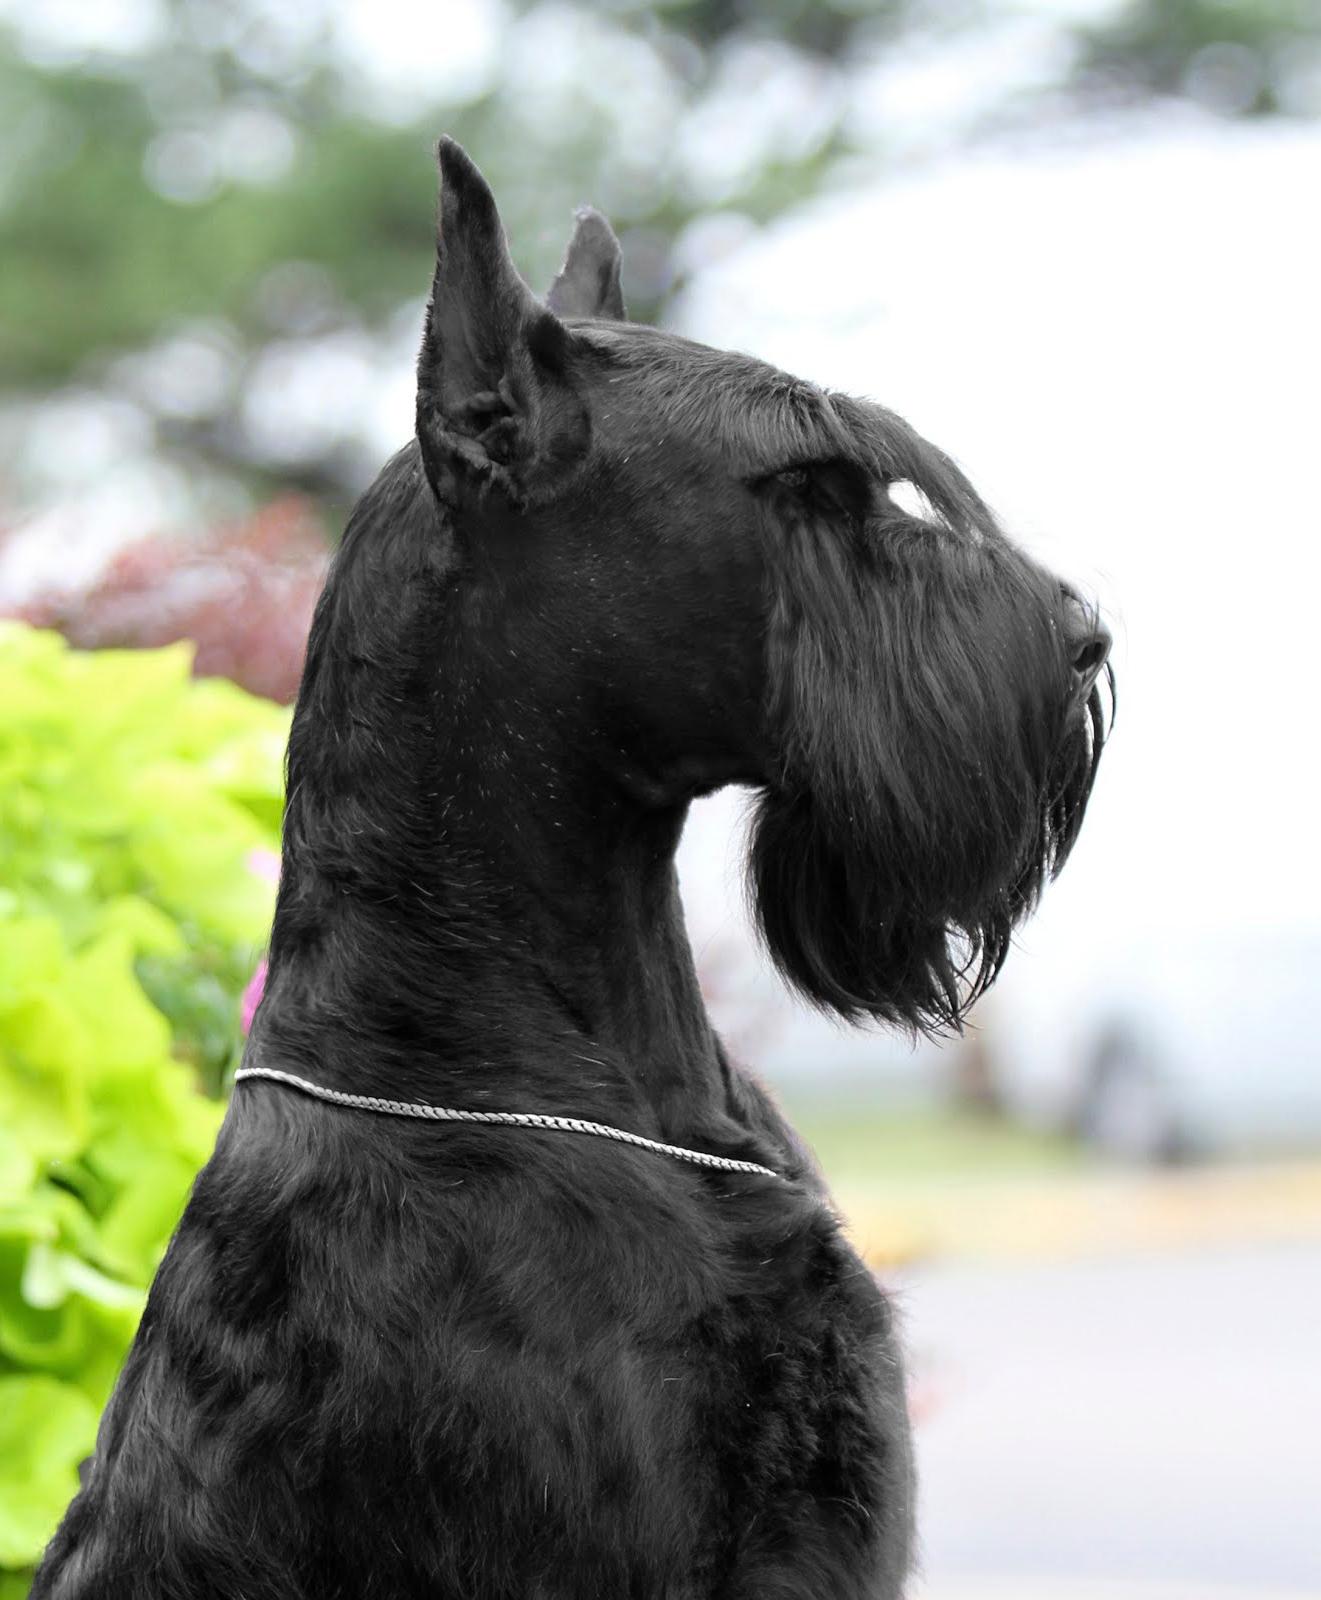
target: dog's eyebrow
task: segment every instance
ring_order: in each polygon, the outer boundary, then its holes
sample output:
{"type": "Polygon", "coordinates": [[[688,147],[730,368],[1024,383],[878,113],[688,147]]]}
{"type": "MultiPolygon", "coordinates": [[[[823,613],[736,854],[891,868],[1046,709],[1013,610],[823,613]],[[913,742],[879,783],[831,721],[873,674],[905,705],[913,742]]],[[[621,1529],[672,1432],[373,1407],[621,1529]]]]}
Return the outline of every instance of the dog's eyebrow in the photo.
{"type": "Polygon", "coordinates": [[[622,367],[643,377],[653,418],[698,438],[720,440],[737,475],[752,478],[815,462],[844,460],[887,482],[907,480],[919,490],[930,508],[932,525],[980,539],[1001,537],[996,519],[952,460],[922,437],[901,417],[876,402],[816,386],[746,354],[718,350],[642,324],[594,324],[574,330],[622,367]]]}
{"type": "Polygon", "coordinates": [[[752,387],[746,373],[720,374],[712,384],[694,386],[687,401],[698,413],[691,421],[722,439],[737,463],[737,469],[749,476],[766,475],[789,467],[842,458],[866,461],[849,429],[845,427],[826,394],[815,386],[769,369],[762,369],[763,384],[752,387]]]}
{"type": "Polygon", "coordinates": [[[791,460],[808,461],[834,458],[863,459],[855,438],[835,408],[828,392],[802,380],[793,380],[785,384],[776,402],[778,411],[773,436],[781,458],[777,465],[782,464],[786,452],[791,460]]]}

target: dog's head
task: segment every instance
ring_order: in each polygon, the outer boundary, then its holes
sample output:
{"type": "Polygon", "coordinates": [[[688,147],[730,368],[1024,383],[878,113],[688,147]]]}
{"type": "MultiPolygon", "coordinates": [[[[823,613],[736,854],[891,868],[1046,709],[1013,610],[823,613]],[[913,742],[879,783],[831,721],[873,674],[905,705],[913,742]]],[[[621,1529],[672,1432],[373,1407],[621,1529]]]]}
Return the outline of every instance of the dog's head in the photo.
{"type": "Polygon", "coordinates": [[[512,264],[491,191],[461,149],[444,141],[438,263],[419,366],[417,434],[428,483],[458,532],[461,575],[494,602],[469,609],[516,642],[522,694],[539,716],[572,718],[586,761],[647,805],[676,805],[729,781],[758,789],[749,873],[761,932],[785,976],[813,1002],[853,1019],[871,1016],[922,1028],[952,1025],[1001,967],[1013,931],[1074,845],[1106,731],[1100,689],[1110,640],[1095,616],[1070,590],[1011,543],[957,467],[889,410],[805,383],[754,360],[625,322],[618,245],[602,217],[581,213],[563,270],[544,301],[531,294],[512,264]],[[900,484],[917,494],[922,510],[907,509],[900,484]]]}

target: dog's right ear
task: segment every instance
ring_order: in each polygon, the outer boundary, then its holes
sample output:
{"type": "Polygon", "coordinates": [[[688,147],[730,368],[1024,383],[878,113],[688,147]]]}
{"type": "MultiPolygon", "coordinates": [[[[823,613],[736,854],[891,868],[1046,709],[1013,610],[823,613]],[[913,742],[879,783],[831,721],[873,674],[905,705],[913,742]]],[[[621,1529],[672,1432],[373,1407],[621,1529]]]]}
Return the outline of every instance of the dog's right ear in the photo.
{"type": "Polygon", "coordinates": [[[518,504],[546,487],[583,449],[586,419],[565,376],[571,337],[555,315],[532,295],[513,263],[492,191],[458,143],[445,137],[438,146],[441,185],[436,268],[418,364],[417,434],[427,475],[439,499],[452,502],[469,489],[501,488],[518,504]]]}

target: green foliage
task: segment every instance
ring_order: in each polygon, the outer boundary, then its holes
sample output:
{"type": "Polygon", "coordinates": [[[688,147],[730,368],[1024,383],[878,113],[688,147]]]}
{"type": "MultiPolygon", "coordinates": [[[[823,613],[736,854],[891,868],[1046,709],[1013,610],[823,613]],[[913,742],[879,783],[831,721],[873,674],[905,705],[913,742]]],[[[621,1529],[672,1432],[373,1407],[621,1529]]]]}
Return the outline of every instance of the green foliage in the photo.
{"type": "Polygon", "coordinates": [[[269,928],[272,889],[250,860],[277,847],[287,714],[223,682],[189,679],[189,648],[84,654],[68,650],[58,636],[0,623],[0,1104],[0,1597],[26,1592],[21,1572],[34,1561],[76,1486],[76,1466],[91,1451],[96,1421],[139,1318],[144,1292],[219,1124],[221,1105],[200,1092],[199,1074],[214,1090],[237,1045],[239,989],[269,928]]]}

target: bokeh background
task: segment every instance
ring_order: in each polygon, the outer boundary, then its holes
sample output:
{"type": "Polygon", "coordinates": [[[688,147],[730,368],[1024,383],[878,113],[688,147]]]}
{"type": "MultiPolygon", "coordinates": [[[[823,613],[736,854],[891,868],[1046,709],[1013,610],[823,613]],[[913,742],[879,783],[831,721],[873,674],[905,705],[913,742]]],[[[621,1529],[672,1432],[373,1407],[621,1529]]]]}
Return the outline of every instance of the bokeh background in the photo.
{"type": "Polygon", "coordinates": [[[893,1286],[907,1317],[923,1488],[924,1592],[935,1600],[1321,1596],[1321,1044],[1315,1006],[1321,951],[1316,735],[1321,235],[1321,8],[1312,0],[804,0],[581,4],[507,0],[0,0],[0,932],[0,1598],[15,1600],[75,1480],[152,1271],[215,1127],[265,938],[278,862],[282,743],[311,607],[351,500],[411,429],[412,361],[431,267],[435,134],[460,137],[495,185],[520,264],[537,287],[555,272],[576,204],[595,202],[621,232],[631,313],[891,404],[960,460],[1017,535],[1103,601],[1117,636],[1119,718],[1079,850],[964,1038],[942,1047],[838,1029],[791,1003],[753,946],[739,886],[740,795],[719,796],[694,810],[680,869],[708,1000],[734,1050],[769,1079],[818,1148],[860,1246],[893,1286]]]}

